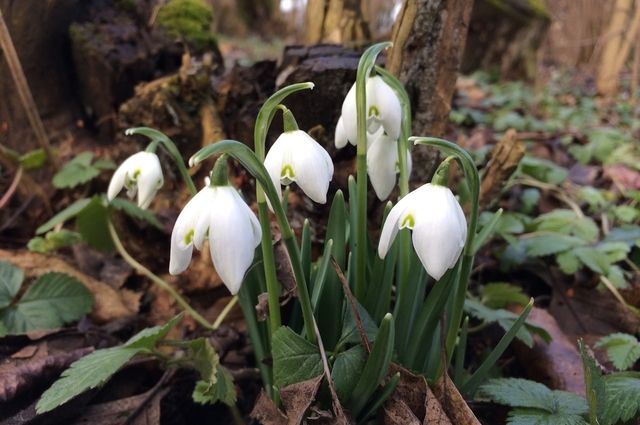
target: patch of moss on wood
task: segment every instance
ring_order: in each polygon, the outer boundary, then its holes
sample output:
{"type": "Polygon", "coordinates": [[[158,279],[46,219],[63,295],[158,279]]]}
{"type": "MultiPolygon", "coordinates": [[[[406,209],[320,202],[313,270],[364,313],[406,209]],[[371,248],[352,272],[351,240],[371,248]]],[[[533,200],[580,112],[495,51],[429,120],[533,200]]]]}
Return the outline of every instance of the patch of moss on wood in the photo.
{"type": "Polygon", "coordinates": [[[192,45],[197,49],[201,50],[212,49],[217,49],[217,44],[216,39],[210,29],[213,17],[213,10],[204,0],[170,0],[165,6],[160,9],[157,18],[157,24],[162,29],[171,37],[178,38],[192,45]]]}

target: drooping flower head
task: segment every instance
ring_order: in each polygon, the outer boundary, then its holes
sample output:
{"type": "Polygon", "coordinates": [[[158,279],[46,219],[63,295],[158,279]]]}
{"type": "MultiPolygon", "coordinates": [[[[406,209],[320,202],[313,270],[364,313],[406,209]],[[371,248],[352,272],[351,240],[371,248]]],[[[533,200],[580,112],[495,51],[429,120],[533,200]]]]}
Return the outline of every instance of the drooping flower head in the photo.
{"type": "Polygon", "coordinates": [[[384,258],[397,234],[400,229],[407,228],[413,231],[412,239],[414,248],[421,262],[429,275],[438,281],[446,271],[454,266],[460,255],[465,244],[467,233],[467,226],[465,217],[461,207],[448,187],[427,183],[404,197],[391,209],[383,226],[378,248],[379,257],[384,258]]]}
{"type": "Polygon", "coordinates": [[[306,195],[317,203],[326,203],[326,197],[329,184],[332,179],[334,168],[331,158],[324,148],[305,132],[298,129],[289,110],[285,110],[283,114],[285,121],[285,130],[276,140],[265,157],[264,165],[268,172],[280,197],[282,193],[281,185],[288,185],[295,181],[306,195]]]}
{"type": "Polygon", "coordinates": [[[201,251],[205,240],[208,237],[210,253],[215,269],[224,283],[232,294],[236,294],[240,288],[245,274],[253,260],[255,249],[261,241],[261,228],[256,216],[242,199],[236,189],[226,183],[222,184],[211,184],[207,181],[206,186],[195,195],[186,205],[178,217],[172,232],[169,272],[174,275],[183,272],[189,266],[194,246],[201,251]]]}
{"type": "MultiPolygon", "coordinates": [[[[393,140],[398,140],[400,134],[402,113],[402,109],[400,101],[397,95],[391,87],[379,76],[374,76],[367,79],[366,88],[366,121],[368,133],[375,133],[381,126],[385,133],[393,140]]],[[[357,142],[357,118],[356,95],[356,85],[354,84],[346,95],[342,107],[342,129],[339,131],[344,131],[344,135],[349,142],[355,145],[357,142]]],[[[338,139],[336,135],[336,146],[338,139]]]]}
{"type": "Polygon", "coordinates": [[[123,188],[127,188],[127,194],[131,199],[137,194],[137,203],[139,207],[145,209],[149,206],[155,195],[164,182],[163,175],[158,156],[154,153],[150,152],[138,152],[125,160],[115,171],[108,186],[107,197],[109,201],[113,200],[123,188]]]}
{"type": "MultiPolygon", "coordinates": [[[[392,139],[380,128],[375,134],[367,136],[368,147],[367,150],[367,172],[375,193],[380,200],[388,198],[396,184],[396,176],[399,172],[398,145],[397,140],[392,139]]],[[[412,166],[411,153],[407,149],[406,153],[407,175],[411,175],[412,166]]]]}

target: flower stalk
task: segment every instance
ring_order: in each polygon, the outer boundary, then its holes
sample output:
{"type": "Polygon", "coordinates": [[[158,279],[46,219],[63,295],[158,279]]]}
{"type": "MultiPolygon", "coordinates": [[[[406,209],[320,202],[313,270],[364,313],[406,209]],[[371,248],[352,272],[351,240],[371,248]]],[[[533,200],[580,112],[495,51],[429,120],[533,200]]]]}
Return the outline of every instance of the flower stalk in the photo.
{"type": "Polygon", "coordinates": [[[357,299],[364,299],[366,292],[366,287],[367,229],[367,164],[366,160],[367,142],[367,112],[366,89],[367,81],[375,65],[376,58],[381,51],[391,46],[391,42],[384,42],[373,45],[366,50],[360,60],[358,65],[356,81],[356,103],[357,125],[356,165],[357,179],[357,203],[355,257],[355,284],[354,291],[357,299]]]}

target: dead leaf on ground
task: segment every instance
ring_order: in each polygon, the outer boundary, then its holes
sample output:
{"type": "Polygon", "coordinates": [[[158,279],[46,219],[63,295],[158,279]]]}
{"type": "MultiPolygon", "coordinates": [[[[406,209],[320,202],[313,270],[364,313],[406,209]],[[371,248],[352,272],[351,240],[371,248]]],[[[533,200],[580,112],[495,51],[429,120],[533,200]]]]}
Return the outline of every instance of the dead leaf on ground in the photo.
{"type": "Polygon", "coordinates": [[[81,272],[62,259],[54,255],[47,255],[26,251],[16,251],[0,250],[0,261],[7,261],[24,270],[26,278],[34,278],[49,272],[58,272],[65,273],[75,278],[85,286],[92,294],[94,298],[94,307],[91,316],[93,320],[99,323],[104,323],[132,315],[138,312],[141,294],[125,289],[116,290],[110,286],[91,277],[81,272]]]}
{"type": "Polygon", "coordinates": [[[625,190],[640,190],[640,172],[627,167],[623,165],[604,166],[604,176],[612,180],[615,185],[625,190]]]}
{"type": "Polygon", "coordinates": [[[392,363],[390,369],[390,374],[400,373],[400,379],[393,393],[385,403],[383,412],[385,425],[411,425],[415,424],[452,425],[438,400],[427,384],[426,379],[422,376],[414,374],[408,370],[392,363]]]}
{"type": "Polygon", "coordinates": [[[433,387],[433,391],[452,424],[477,425],[481,425],[475,415],[446,372],[445,372],[433,387]]]}
{"type": "Polygon", "coordinates": [[[319,375],[319,376],[308,380],[290,385],[282,388],[280,392],[281,398],[288,418],[287,425],[299,425],[305,417],[305,413],[311,404],[315,399],[316,394],[325,375],[319,375]]]}
{"type": "Polygon", "coordinates": [[[73,425],[121,425],[130,418],[132,414],[136,413],[136,418],[126,423],[129,425],[157,425],[161,423],[161,401],[170,389],[169,387],[156,392],[149,400],[150,394],[147,392],[134,396],[113,401],[91,406],[89,406],[84,414],[73,422],[73,425]],[[139,413],[135,411],[142,409],[139,413]]]}
{"type": "Polygon", "coordinates": [[[287,425],[287,419],[277,408],[272,401],[263,390],[261,392],[249,416],[263,425],[287,425]]]}
{"type": "Polygon", "coordinates": [[[0,402],[7,402],[24,393],[33,387],[50,380],[76,360],[93,351],[92,346],[73,350],[69,352],[50,352],[47,344],[44,342],[34,346],[28,346],[14,354],[0,365],[0,402]]]}
{"type": "Polygon", "coordinates": [[[531,349],[520,343],[514,345],[515,352],[519,359],[519,363],[526,369],[526,375],[530,378],[543,383],[553,389],[569,391],[584,396],[585,392],[584,381],[584,372],[580,355],[578,352],[575,340],[570,340],[560,327],[557,321],[547,310],[534,307],[529,314],[528,321],[545,329],[550,335],[552,339],[548,344],[538,335],[534,335],[534,345],[531,349]]]}

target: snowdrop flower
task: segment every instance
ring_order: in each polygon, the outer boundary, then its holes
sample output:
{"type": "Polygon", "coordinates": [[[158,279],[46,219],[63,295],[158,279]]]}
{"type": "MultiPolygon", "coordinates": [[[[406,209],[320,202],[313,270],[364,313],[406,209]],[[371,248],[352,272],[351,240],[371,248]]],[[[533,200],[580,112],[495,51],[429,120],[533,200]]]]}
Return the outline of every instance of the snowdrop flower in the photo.
{"type": "Polygon", "coordinates": [[[169,272],[174,275],[181,273],[187,268],[191,260],[193,247],[202,250],[204,240],[208,237],[211,257],[215,268],[224,283],[232,294],[236,294],[240,289],[245,273],[252,263],[255,249],[261,241],[261,230],[259,222],[249,207],[242,199],[236,189],[226,184],[218,186],[212,185],[208,184],[188,202],[178,217],[172,232],[169,272]]]}
{"type": "MultiPolygon", "coordinates": [[[[376,133],[367,137],[368,144],[367,153],[367,171],[373,188],[377,196],[381,200],[386,199],[391,193],[396,183],[396,174],[399,173],[398,162],[398,146],[397,141],[387,136],[381,128],[376,133]]],[[[411,156],[409,150],[406,151],[407,176],[411,174],[412,166],[411,156]]]]}
{"type": "MultiPolygon", "coordinates": [[[[380,76],[369,77],[366,84],[366,97],[367,131],[374,134],[381,126],[390,138],[397,141],[400,135],[402,110],[399,98],[390,86],[386,84],[380,76]]],[[[342,106],[341,129],[349,142],[355,145],[357,141],[356,84],[354,84],[346,95],[342,106]]],[[[336,133],[336,146],[338,147],[338,139],[336,133]]]]}
{"type": "Polygon", "coordinates": [[[334,168],[331,158],[324,148],[305,132],[297,128],[290,111],[284,111],[285,120],[285,132],[280,135],[266,155],[264,165],[268,172],[280,197],[282,197],[281,185],[288,185],[295,181],[306,195],[317,203],[326,203],[326,197],[329,184],[332,179],[334,168]]]}
{"type": "Polygon", "coordinates": [[[127,188],[127,194],[131,199],[137,194],[137,203],[140,208],[147,209],[158,190],[163,184],[163,175],[158,156],[154,153],[142,151],[135,154],[126,159],[115,171],[108,186],[107,197],[109,201],[113,200],[123,188],[127,188]]]}
{"type": "Polygon", "coordinates": [[[449,188],[431,183],[427,183],[404,197],[391,209],[383,226],[378,248],[379,257],[384,258],[399,230],[406,227],[413,231],[412,239],[414,248],[428,274],[438,281],[447,270],[453,267],[458,259],[464,246],[467,234],[466,220],[462,209],[449,188]]]}

